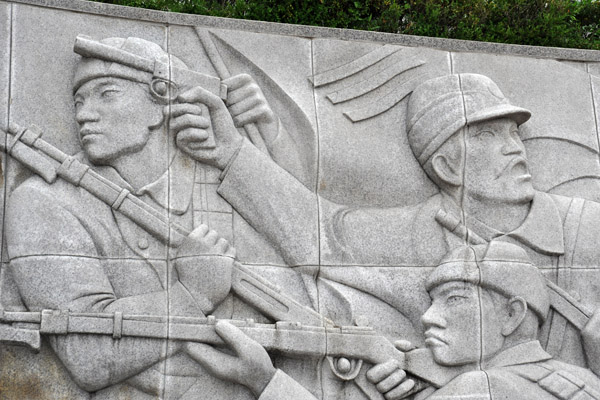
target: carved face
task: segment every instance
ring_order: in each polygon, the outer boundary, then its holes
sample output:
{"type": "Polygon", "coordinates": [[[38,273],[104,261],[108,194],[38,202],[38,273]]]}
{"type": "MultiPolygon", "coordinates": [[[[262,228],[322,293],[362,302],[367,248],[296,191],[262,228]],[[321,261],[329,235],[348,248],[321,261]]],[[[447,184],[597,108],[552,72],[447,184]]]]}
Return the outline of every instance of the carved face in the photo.
{"type": "Polygon", "coordinates": [[[468,127],[466,135],[466,150],[464,184],[466,196],[481,202],[526,203],[533,198],[534,190],[532,185],[524,146],[519,136],[517,124],[507,117],[472,124],[468,127]]]}
{"type": "Polygon", "coordinates": [[[421,319],[425,330],[425,343],[431,351],[436,362],[442,365],[452,366],[481,363],[494,355],[501,349],[504,342],[502,331],[501,313],[497,312],[493,299],[489,292],[469,283],[455,281],[445,283],[431,290],[432,304],[421,319]]]}
{"type": "Polygon", "coordinates": [[[76,120],[79,126],[79,136],[82,147],[92,162],[101,165],[108,165],[123,156],[142,150],[150,138],[150,127],[160,123],[162,116],[160,106],[153,102],[145,85],[128,80],[110,77],[104,77],[91,80],[82,85],[75,94],[74,98],[76,113],[76,120]]]}

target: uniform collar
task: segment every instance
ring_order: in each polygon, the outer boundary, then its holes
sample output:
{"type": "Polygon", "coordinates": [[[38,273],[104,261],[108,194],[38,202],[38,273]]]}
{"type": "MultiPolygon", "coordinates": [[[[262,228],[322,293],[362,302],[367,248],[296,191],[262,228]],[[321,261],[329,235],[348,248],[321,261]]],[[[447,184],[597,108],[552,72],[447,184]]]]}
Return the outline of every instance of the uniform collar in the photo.
{"type": "Polygon", "coordinates": [[[530,211],[522,225],[507,235],[512,237],[539,252],[552,255],[557,255],[564,254],[564,240],[562,219],[558,210],[550,195],[545,193],[536,191],[531,206],[530,211]]]}
{"type": "Polygon", "coordinates": [[[188,210],[192,197],[194,182],[195,163],[184,155],[178,150],[169,167],[161,177],[155,181],[141,188],[134,193],[138,196],[148,195],[163,208],[167,209],[177,215],[182,215],[188,210]]]}
{"type": "MultiPolygon", "coordinates": [[[[543,254],[552,255],[560,255],[564,253],[563,223],[559,211],[551,197],[546,193],[536,191],[533,198],[529,212],[523,223],[513,231],[508,233],[502,232],[488,226],[473,217],[466,216],[467,227],[487,241],[504,236],[510,237],[526,245],[534,250],[543,254]]],[[[446,196],[444,202],[451,201],[446,196]]]]}
{"type": "Polygon", "coordinates": [[[524,343],[518,344],[501,352],[492,358],[487,364],[486,369],[510,366],[538,362],[548,360],[553,357],[546,352],[545,352],[541,346],[540,342],[536,340],[532,340],[524,343]]]}
{"type": "Polygon", "coordinates": [[[142,198],[148,196],[163,209],[169,210],[172,214],[181,215],[188,210],[191,203],[194,184],[195,168],[195,163],[184,155],[179,151],[177,151],[170,164],[168,169],[155,181],[135,191],[127,181],[123,179],[120,175],[113,167],[107,166],[94,167],[99,173],[116,184],[131,191],[135,195],[142,198]]]}

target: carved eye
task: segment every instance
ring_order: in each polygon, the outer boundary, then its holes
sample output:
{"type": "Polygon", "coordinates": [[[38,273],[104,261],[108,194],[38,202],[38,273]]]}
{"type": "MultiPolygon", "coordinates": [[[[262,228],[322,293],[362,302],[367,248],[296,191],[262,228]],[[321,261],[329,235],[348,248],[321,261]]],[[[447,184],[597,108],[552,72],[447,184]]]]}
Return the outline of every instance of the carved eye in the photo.
{"type": "Polygon", "coordinates": [[[449,305],[455,305],[461,302],[467,298],[465,296],[455,295],[451,295],[446,299],[446,303],[449,305]]]}
{"type": "Polygon", "coordinates": [[[488,130],[484,131],[481,131],[476,134],[476,137],[480,140],[485,140],[493,138],[495,135],[496,134],[492,131],[488,130]]]}
{"type": "Polygon", "coordinates": [[[105,88],[107,89],[103,89],[101,93],[101,97],[106,98],[114,97],[121,91],[115,88],[105,88]]]}

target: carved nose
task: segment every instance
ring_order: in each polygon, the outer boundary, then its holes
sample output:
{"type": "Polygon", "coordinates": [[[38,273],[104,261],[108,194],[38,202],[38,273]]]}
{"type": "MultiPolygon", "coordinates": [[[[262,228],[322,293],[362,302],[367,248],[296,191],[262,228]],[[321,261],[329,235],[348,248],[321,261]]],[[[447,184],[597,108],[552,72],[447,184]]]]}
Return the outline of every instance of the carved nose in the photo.
{"type": "Polygon", "coordinates": [[[99,117],[98,113],[91,106],[87,105],[81,105],[77,110],[75,116],[76,120],[80,125],[86,122],[90,122],[97,121],[99,117]]]}
{"type": "Polygon", "coordinates": [[[421,322],[426,329],[433,326],[444,328],[447,326],[446,321],[438,311],[436,307],[432,305],[421,317],[421,322]]]}
{"type": "Polygon", "coordinates": [[[502,150],[503,154],[507,155],[512,154],[518,154],[523,152],[523,147],[521,142],[511,137],[508,137],[505,144],[503,145],[502,150]]]}

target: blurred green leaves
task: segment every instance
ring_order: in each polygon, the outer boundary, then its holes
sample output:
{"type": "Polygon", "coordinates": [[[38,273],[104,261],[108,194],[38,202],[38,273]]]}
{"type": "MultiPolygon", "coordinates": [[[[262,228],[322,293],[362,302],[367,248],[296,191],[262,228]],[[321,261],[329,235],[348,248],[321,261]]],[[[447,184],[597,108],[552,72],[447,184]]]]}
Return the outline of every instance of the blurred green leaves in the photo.
{"type": "Polygon", "coordinates": [[[507,43],[530,45],[595,49],[600,50],[600,0],[356,0],[98,0],[108,3],[176,12],[307,25],[368,30],[426,36],[507,43]]]}

